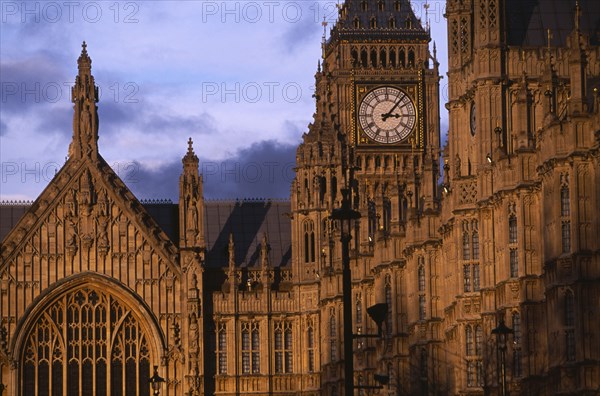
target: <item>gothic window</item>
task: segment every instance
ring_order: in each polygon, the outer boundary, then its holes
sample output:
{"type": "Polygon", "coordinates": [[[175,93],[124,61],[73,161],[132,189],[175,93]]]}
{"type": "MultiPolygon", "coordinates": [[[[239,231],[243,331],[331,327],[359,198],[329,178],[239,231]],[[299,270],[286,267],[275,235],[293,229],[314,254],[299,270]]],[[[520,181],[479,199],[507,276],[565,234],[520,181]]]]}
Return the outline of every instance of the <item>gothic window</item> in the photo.
{"type": "Polygon", "coordinates": [[[463,286],[464,292],[471,292],[471,265],[466,263],[463,267],[463,286]]]}
{"type": "Polygon", "coordinates": [[[334,176],[332,176],[331,179],[331,192],[332,200],[335,201],[337,196],[337,178],[334,176]]]}
{"type": "Polygon", "coordinates": [[[512,244],[516,244],[518,235],[517,228],[517,219],[515,215],[513,214],[512,213],[509,217],[509,243],[512,244]]]}
{"type": "Polygon", "coordinates": [[[509,251],[510,278],[514,278],[518,277],[519,269],[518,257],[518,253],[517,249],[513,248],[512,247],[509,251]]]}
{"type": "Polygon", "coordinates": [[[475,372],[476,368],[475,361],[472,361],[472,360],[467,362],[467,385],[468,387],[472,387],[476,386],[476,376],[475,378],[476,373],[475,372]]]}
{"type": "Polygon", "coordinates": [[[383,202],[383,230],[386,232],[390,232],[391,228],[391,217],[392,213],[391,202],[389,199],[385,198],[383,202]]]}
{"type": "Polygon", "coordinates": [[[217,351],[218,369],[218,373],[222,375],[227,374],[227,342],[226,323],[220,323],[217,327],[217,351]]]}
{"type": "MultiPolygon", "coordinates": [[[[394,17],[390,17],[388,24],[388,27],[391,28],[396,28],[396,19],[394,17]]],[[[395,66],[395,62],[393,62],[393,66],[395,66]]]]}
{"type": "Polygon", "coordinates": [[[376,18],[372,17],[370,20],[370,28],[377,28],[377,23],[376,18]]]}
{"type": "Polygon", "coordinates": [[[370,53],[371,61],[371,66],[374,68],[378,67],[377,66],[377,52],[375,48],[372,48],[370,53]]]}
{"type": "Polygon", "coordinates": [[[355,317],[356,324],[361,324],[362,322],[362,299],[360,294],[357,294],[356,297],[356,314],[355,312],[356,318],[355,317]]]}
{"type": "Polygon", "coordinates": [[[260,371],[260,347],[259,324],[255,322],[246,322],[242,324],[242,374],[258,374],[260,371]]]}
{"type": "Polygon", "coordinates": [[[400,61],[399,63],[401,67],[405,67],[406,65],[406,58],[405,51],[404,49],[400,49],[399,56],[400,61]]]}
{"type": "Polygon", "coordinates": [[[568,174],[561,174],[561,188],[560,192],[561,226],[561,239],[562,253],[569,253],[571,250],[571,242],[570,201],[569,182],[569,178],[568,174]]]}
{"type": "Polygon", "coordinates": [[[566,217],[570,216],[570,198],[569,187],[566,185],[561,188],[561,217],[566,217]]]}
{"type": "Polygon", "coordinates": [[[520,344],[521,340],[521,322],[519,313],[516,312],[512,314],[512,324],[514,341],[513,362],[514,377],[522,377],[522,356],[520,344]]]}
{"type": "Polygon", "coordinates": [[[369,201],[368,204],[368,232],[369,242],[374,242],[377,228],[377,219],[376,206],[374,201],[369,201]]]}
{"type": "Polygon", "coordinates": [[[352,61],[352,65],[354,66],[358,65],[359,59],[358,53],[356,49],[354,47],[351,52],[352,61]]]}
{"type": "Polygon", "coordinates": [[[322,176],[318,178],[319,184],[319,198],[321,203],[323,203],[324,200],[326,195],[327,189],[327,181],[325,177],[323,176],[322,176]]]}
{"type": "Polygon", "coordinates": [[[384,11],[385,9],[385,4],[383,0],[380,0],[378,3],[378,7],[379,11],[384,11]]]}
{"type": "Polygon", "coordinates": [[[419,298],[419,320],[425,320],[426,314],[426,302],[425,297],[424,295],[420,295],[419,298]]]}
{"type": "Polygon", "coordinates": [[[292,347],[292,326],[290,322],[284,321],[275,322],[274,352],[275,350],[275,372],[279,374],[286,373],[292,373],[293,362],[292,347]]]}
{"type": "Polygon", "coordinates": [[[418,262],[419,262],[418,271],[418,291],[420,292],[424,292],[426,284],[425,273],[424,261],[423,257],[419,257],[418,262]]]}
{"type": "Polygon", "coordinates": [[[472,252],[473,260],[479,260],[480,251],[479,248],[479,238],[477,228],[476,229],[477,222],[474,222],[474,229],[472,235],[472,252]]]}
{"type": "Polygon", "coordinates": [[[569,290],[565,293],[565,311],[564,309],[565,315],[565,326],[570,327],[574,326],[575,322],[574,301],[574,299],[573,292],[569,290]]]}
{"type": "Polygon", "coordinates": [[[112,296],[99,290],[84,287],[67,293],[59,298],[43,312],[27,336],[21,359],[22,395],[82,395],[103,396],[108,394],[115,395],[149,395],[150,359],[148,340],[133,312],[112,296]]]}
{"type": "Polygon", "coordinates": [[[428,358],[427,349],[425,348],[421,348],[420,353],[420,364],[421,378],[426,379],[427,379],[428,375],[428,358]]]}
{"type": "Polygon", "coordinates": [[[401,3],[400,0],[396,0],[395,3],[395,9],[396,11],[400,11],[401,7],[401,3]]]}
{"type": "Polygon", "coordinates": [[[478,263],[474,263],[476,264],[473,264],[473,291],[478,292],[476,291],[480,291],[480,266],[478,263]]]}
{"type": "Polygon", "coordinates": [[[361,62],[363,67],[368,67],[368,54],[366,49],[364,47],[361,51],[361,62]]]}
{"type": "Polygon", "coordinates": [[[308,372],[312,373],[315,369],[315,362],[314,339],[314,330],[312,321],[309,321],[307,328],[307,338],[308,360],[308,372]]]}
{"type": "Polygon", "coordinates": [[[473,336],[472,327],[468,324],[465,329],[465,333],[466,353],[467,356],[471,356],[473,355],[474,347],[473,336]]]}
{"type": "MultiPolygon", "coordinates": [[[[380,52],[380,64],[384,67],[388,66],[387,65],[387,53],[385,49],[381,49],[380,52]]],[[[384,162],[385,164],[385,161],[384,162]]]]}
{"type": "Polygon", "coordinates": [[[408,15],[405,21],[405,28],[408,29],[412,29],[412,21],[410,17],[408,15]]]}
{"type": "Polygon", "coordinates": [[[353,21],[353,24],[354,28],[360,28],[360,21],[358,17],[355,17],[353,21]]]}
{"type": "Polygon", "coordinates": [[[468,231],[464,231],[463,234],[462,240],[462,244],[463,260],[469,260],[471,259],[470,238],[468,231]]]}
{"type": "Polygon", "coordinates": [[[392,333],[393,309],[392,289],[391,280],[391,275],[386,274],[385,279],[385,300],[387,305],[386,326],[386,332],[389,337],[392,333]]]}
{"type": "Polygon", "coordinates": [[[330,309],[329,325],[330,347],[330,361],[333,362],[337,361],[337,334],[336,315],[335,308],[330,309]]]}
{"type": "Polygon", "coordinates": [[[415,62],[415,55],[414,50],[410,49],[408,53],[408,66],[410,67],[414,66],[415,62]]]}
{"type": "Polygon", "coordinates": [[[565,253],[569,253],[571,249],[570,236],[571,233],[570,228],[570,221],[563,221],[561,226],[562,234],[562,252],[565,253]]]}
{"type": "MultiPolygon", "coordinates": [[[[391,66],[395,68],[397,65],[396,54],[397,54],[395,49],[392,48],[390,51],[390,62],[391,66]]],[[[395,19],[394,21],[394,28],[395,26],[395,19]]],[[[391,22],[394,19],[390,19],[391,22]]]]}
{"type": "Polygon", "coordinates": [[[363,0],[361,3],[361,7],[362,11],[367,11],[368,9],[368,2],[365,0],[363,0]]]}
{"type": "Polygon", "coordinates": [[[304,259],[305,263],[310,263],[315,262],[315,239],[314,224],[312,220],[307,220],[303,223],[304,237],[304,259]]]}

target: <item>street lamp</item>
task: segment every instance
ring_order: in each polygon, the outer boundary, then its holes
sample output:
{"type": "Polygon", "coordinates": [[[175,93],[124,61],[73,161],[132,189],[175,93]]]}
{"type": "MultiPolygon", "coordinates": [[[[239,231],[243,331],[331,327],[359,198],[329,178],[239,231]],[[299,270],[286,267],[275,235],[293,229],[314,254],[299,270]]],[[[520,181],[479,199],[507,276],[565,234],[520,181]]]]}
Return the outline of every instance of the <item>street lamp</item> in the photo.
{"type": "Polygon", "coordinates": [[[508,335],[514,333],[513,329],[510,328],[505,325],[504,318],[501,318],[497,327],[492,330],[492,334],[496,336],[497,342],[497,350],[500,355],[500,364],[501,384],[502,388],[501,393],[502,396],[507,396],[506,381],[506,357],[507,343],[508,335]]]}
{"type": "Polygon", "coordinates": [[[153,395],[158,396],[160,392],[160,389],[162,385],[165,381],[165,379],[161,377],[158,373],[158,366],[154,365],[154,373],[153,375],[148,381],[150,384],[153,391],[153,395]]]}

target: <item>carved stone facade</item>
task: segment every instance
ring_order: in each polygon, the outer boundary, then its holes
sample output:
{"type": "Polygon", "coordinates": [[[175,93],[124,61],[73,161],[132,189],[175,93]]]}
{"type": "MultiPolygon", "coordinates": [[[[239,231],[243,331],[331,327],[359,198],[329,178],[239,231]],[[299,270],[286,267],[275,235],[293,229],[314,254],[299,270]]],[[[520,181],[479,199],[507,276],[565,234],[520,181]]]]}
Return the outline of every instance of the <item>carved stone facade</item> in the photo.
{"type": "Polygon", "coordinates": [[[448,104],[450,121],[447,146],[440,148],[440,79],[435,49],[431,52],[429,30],[415,17],[408,0],[346,1],[329,39],[323,42],[323,58],[316,75],[316,113],[298,150],[290,203],[258,202],[206,203],[191,140],[183,161],[178,205],[142,205],[98,154],[97,93],[85,45],[79,60],[79,72],[73,89],[74,127],[68,161],[0,244],[0,378],[9,395],[43,394],[150,395],[147,381],[155,364],[166,381],[162,395],[293,395],[341,395],[349,378],[344,380],[341,224],[330,216],[341,204],[343,188],[349,188],[352,206],[362,217],[352,223],[351,259],[354,380],[357,394],[367,394],[380,378],[389,379],[378,392],[389,395],[502,395],[497,342],[491,331],[503,321],[513,329],[504,359],[508,393],[530,395],[576,394],[595,395],[600,391],[600,244],[595,235],[600,234],[600,46],[600,3],[593,1],[448,0],[446,12],[449,43],[448,104]],[[386,310],[380,330],[367,313],[377,303],[386,310]]]}

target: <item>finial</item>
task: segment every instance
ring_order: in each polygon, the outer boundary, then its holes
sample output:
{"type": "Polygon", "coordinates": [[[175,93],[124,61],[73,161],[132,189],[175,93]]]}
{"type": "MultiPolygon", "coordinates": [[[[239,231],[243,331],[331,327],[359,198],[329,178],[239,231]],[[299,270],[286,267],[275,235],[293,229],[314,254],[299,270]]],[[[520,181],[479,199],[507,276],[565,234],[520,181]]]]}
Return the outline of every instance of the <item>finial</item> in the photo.
{"type": "Polygon", "coordinates": [[[188,153],[190,154],[194,154],[193,147],[193,141],[191,137],[190,137],[188,141],[188,153]]]}
{"type": "Polygon", "coordinates": [[[323,43],[325,43],[326,39],[326,29],[328,25],[328,23],[326,19],[326,15],[325,17],[324,15],[322,24],[323,28],[323,43]]]}
{"type": "Polygon", "coordinates": [[[82,55],[87,55],[87,45],[85,41],[83,41],[82,46],[82,55]]]}
{"type": "Polygon", "coordinates": [[[579,2],[579,0],[576,0],[575,5],[575,30],[578,31],[580,30],[580,26],[581,8],[579,2]]]}
{"type": "Polygon", "coordinates": [[[322,61],[318,60],[318,71],[320,74],[321,70],[321,62],[322,61]]]}
{"type": "Polygon", "coordinates": [[[437,52],[436,43],[434,39],[433,44],[433,56],[434,60],[437,60],[437,52]]]}

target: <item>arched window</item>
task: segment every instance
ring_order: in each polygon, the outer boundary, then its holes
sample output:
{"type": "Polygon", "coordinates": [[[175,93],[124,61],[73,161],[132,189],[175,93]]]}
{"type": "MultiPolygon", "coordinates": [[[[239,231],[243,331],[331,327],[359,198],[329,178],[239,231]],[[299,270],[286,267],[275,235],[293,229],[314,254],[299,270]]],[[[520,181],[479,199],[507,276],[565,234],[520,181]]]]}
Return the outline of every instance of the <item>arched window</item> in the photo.
{"type": "Polygon", "coordinates": [[[337,361],[337,334],[336,313],[335,308],[330,308],[329,325],[330,347],[330,362],[334,362],[337,361]]]}
{"type": "Polygon", "coordinates": [[[227,344],[226,323],[218,323],[217,326],[217,353],[218,369],[218,373],[222,375],[227,375],[227,344]]]}
{"type": "Polygon", "coordinates": [[[368,9],[368,2],[365,0],[363,0],[361,3],[361,7],[362,11],[367,11],[368,9]]]}
{"type": "Polygon", "coordinates": [[[463,256],[463,260],[470,260],[471,258],[470,243],[469,233],[466,231],[464,231],[463,234],[462,248],[463,256]]]}
{"type": "Polygon", "coordinates": [[[420,292],[424,292],[425,290],[426,283],[425,276],[425,268],[423,262],[424,261],[422,257],[419,257],[418,278],[418,291],[420,292]]]}
{"type": "Polygon", "coordinates": [[[565,317],[565,326],[574,326],[575,322],[574,301],[573,291],[567,290],[565,294],[564,319],[565,317]]]}
{"type": "Polygon", "coordinates": [[[304,263],[311,263],[315,262],[315,239],[314,222],[311,220],[305,220],[303,224],[304,238],[304,263]]]}
{"type": "Polygon", "coordinates": [[[392,48],[390,51],[390,62],[391,66],[395,68],[397,65],[396,54],[397,54],[395,49],[392,48]]]}
{"type": "Polygon", "coordinates": [[[391,202],[389,198],[384,198],[382,207],[383,211],[383,229],[386,233],[391,231],[391,225],[392,209],[391,202]]]}
{"type": "Polygon", "coordinates": [[[377,28],[377,22],[376,17],[375,19],[374,17],[370,19],[370,28],[375,29],[373,28],[377,28]]]}
{"type": "Polygon", "coordinates": [[[408,66],[410,67],[414,66],[415,62],[415,57],[414,50],[410,49],[408,53],[408,66]]]}
{"type": "Polygon", "coordinates": [[[406,65],[406,59],[405,50],[403,49],[401,49],[399,53],[400,62],[400,66],[403,67],[407,66],[406,65]]]}
{"type": "Polygon", "coordinates": [[[354,47],[351,52],[352,61],[352,65],[354,66],[358,66],[359,60],[359,58],[357,50],[354,47]]]}
{"type": "Polygon", "coordinates": [[[565,185],[561,187],[561,216],[564,217],[570,216],[570,196],[569,189],[568,185],[565,185]]]}
{"type": "Polygon", "coordinates": [[[356,310],[355,314],[356,318],[355,317],[356,324],[361,324],[362,322],[362,298],[360,294],[357,294],[356,297],[356,310]]]}
{"type": "Polygon", "coordinates": [[[509,216],[509,244],[516,244],[517,242],[518,235],[517,226],[517,220],[516,216],[513,214],[509,216]]]}
{"type": "Polygon", "coordinates": [[[474,229],[472,236],[472,244],[473,260],[479,260],[479,256],[480,252],[479,247],[479,239],[478,232],[474,229]]]}
{"type": "Polygon", "coordinates": [[[364,48],[362,49],[361,50],[361,61],[362,65],[364,68],[368,67],[368,53],[366,49],[364,48]]]}
{"type": "Polygon", "coordinates": [[[275,372],[279,374],[286,373],[292,373],[292,332],[291,323],[286,321],[277,321],[275,324],[274,341],[275,363],[275,372]]]}
{"type": "Polygon", "coordinates": [[[371,66],[375,68],[377,67],[377,52],[375,48],[374,48],[372,49],[371,50],[370,56],[371,58],[371,66]]]}
{"type": "Polygon", "coordinates": [[[380,51],[380,63],[383,67],[387,67],[387,53],[385,49],[383,47],[380,51]]]}
{"type": "Polygon", "coordinates": [[[570,362],[575,360],[576,356],[575,329],[574,330],[575,322],[575,313],[574,296],[572,290],[568,290],[565,292],[564,303],[564,314],[565,326],[566,348],[566,360],[570,362]]]}
{"type": "Polygon", "coordinates": [[[149,395],[150,355],[148,340],[135,314],[119,300],[97,288],[83,287],[66,293],[45,309],[27,335],[19,365],[22,382],[22,395],[90,395],[94,396],[107,395],[149,395]]]}
{"type": "Polygon", "coordinates": [[[354,28],[360,28],[360,19],[357,17],[355,17],[353,21],[353,24],[354,28]]]}
{"type": "Polygon", "coordinates": [[[390,17],[389,22],[388,20],[388,24],[389,28],[396,28],[396,19],[394,17],[390,17]]]}
{"type": "Polygon", "coordinates": [[[385,280],[385,300],[387,305],[386,326],[386,331],[388,336],[392,334],[393,312],[393,301],[392,294],[391,275],[386,273],[385,280]]]}
{"type": "Polygon", "coordinates": [[[385,9],[385,4],[383,0],[380,0],[378,3],[378,7],[379,11],[384,11],[385,9]]]}
{"type": "Polygon", "coordinates": [[[466,347],[465,352],[467,356],[472,356],[474,351],[473,334],[471,325],[467,325],[465,329],[465,343],[466,347]]]}
{"type": "Polygon", "coordinates": [[[369,201],[368,204],[368,232],[369,242],[374,242],[377,229],[377,219],[376,206],[374,201],[369,201]]]}

